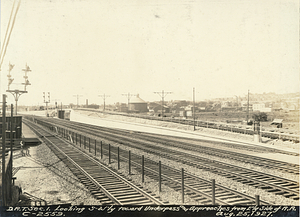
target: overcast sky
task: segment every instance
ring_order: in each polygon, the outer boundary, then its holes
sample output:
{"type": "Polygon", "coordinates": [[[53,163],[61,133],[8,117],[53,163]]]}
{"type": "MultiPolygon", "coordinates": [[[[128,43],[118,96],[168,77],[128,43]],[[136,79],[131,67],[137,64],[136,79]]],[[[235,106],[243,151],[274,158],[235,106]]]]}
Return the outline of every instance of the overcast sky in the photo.
{"type": "MultiPolygon", "coordinates": [[[[79,103],[84,105],[86,98],[91,103],[103,103],[103,99],[98,95],[110,95],[106,103],[127,102],[126,93],[137,94],[146,101],[161,100],[160,96],[153,93],[164,90],[173,93],[167,95],[165,100],[187,99],[192,100],[194,86],[196,90],[196,100],[220,97],[246,96],[248,89],[253,93],[273,92],[282,93],[299,92],[299,5],[297,0],[176,0],[124,0],[120,1],[102,0],[22,0],[3,62],[1,70],[1,89],[2,95],[7,88],[8,63],[16,64],[11,73],[15,80],[10,89],[24,89],[18,83],[23,82],[23,73],[26,63],[30,66],[29,80],[32,85],[27,87],[28,93],[20,97],[19,105],[43,104],[43,92],[51,92],[51,102],[76,103],[75,95],[80,94],[79,103]]],[[[1,0],[1,49],[14,0],[1,0]]],[[[8,102],[13,102],[12,96],[8,93],[8,102]]]]}

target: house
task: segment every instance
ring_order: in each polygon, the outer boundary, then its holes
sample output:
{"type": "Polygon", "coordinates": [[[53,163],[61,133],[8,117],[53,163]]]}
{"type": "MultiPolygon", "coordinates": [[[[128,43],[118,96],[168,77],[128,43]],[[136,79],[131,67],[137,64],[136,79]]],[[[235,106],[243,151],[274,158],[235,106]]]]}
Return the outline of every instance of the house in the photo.
{"type": "Polygon", "coordinates": [[[276,126],[278,128],[282,128],[283,125],[282,124],[283,119],[274,119],[272,123],[270,124],[276,126]]]}

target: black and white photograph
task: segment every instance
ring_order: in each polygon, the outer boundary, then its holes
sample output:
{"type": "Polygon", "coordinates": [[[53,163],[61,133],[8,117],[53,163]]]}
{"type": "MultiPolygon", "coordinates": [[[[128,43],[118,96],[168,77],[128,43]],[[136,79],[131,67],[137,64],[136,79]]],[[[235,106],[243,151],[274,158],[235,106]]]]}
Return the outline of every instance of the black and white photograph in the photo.
{"type": "Polygon", "coordinates": [[[149,216],[266,217],[299,217],[299,109],[300,91],[299,68],[299,0],[74,0],[0,0],[1,18],[0,37],[0,169],[0,216],[119,216],[124,217],[149,216]]]}

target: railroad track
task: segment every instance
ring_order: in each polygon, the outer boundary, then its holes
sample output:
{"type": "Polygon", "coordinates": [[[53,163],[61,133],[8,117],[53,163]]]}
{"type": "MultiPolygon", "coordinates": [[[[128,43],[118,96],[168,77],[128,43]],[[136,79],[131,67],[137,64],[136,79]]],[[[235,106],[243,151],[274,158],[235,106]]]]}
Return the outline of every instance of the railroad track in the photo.
{"type": "MultiPolygon", "coordinates": [[[[179,142],[175,139],[167,138],[148,133],[130,133],[130,140],[139,139],[138,143],[141,143],[140,139],[141,140],[149,142],[167,145],[168,147],[172,147],[187,150],[192,151],[196,153],[202,153],[215,156],[222,158],[226,158],[238,161],[255,165],[266,168],[294,174],[299,174],[299,165],[289,163],[281,161],[245,154],[240,153],[231,151],[227,151],[222,149],[205,146],[205,144],[212,143],[212,142],[197,140],[200,144],[193,144],[186,142],[179,142]]],[[[116,131],[119,137],[123,136],[124,141],[128,141],[129,130],[122,130],[112,129],[91,125],[76,122],[76,125],[82,127],[83,129],[87,128],[90,130],[100,131],[104,138],[107,136],[109,140],[111,140],[111,136],[115,137],[116,131]]],[[[52,119],[46,120],[55,124],[59,123],[62,126],[69,127],[70,122],[66,122],[62,120],[50,120],[52,119]]],[[[256,146],[251,148],[260,151],[265,150],[265,148],[260,148],[256,146]]],[[[195,141],[195,139],[192,140],[195,141]]]]}
{"type": "Polygon", "coordinates": [[[162,205],[163,203],[153,195],[148,193],[132,183],[128,181],[117,173],[103,164],[71,145],[66,141],[52,133],[33,124],[33,123],[25,122],[49,147],[70,169],[89,190],[94,197],[100,201],[102,205],[110,204],[121,205],[131,205],[135,204],[144,205],[153,205],[157,204],[162,205]]]}
{"type": "MultiPolygon", "coordinates": [[[[252,126],[248,128],[248,127],[245,128],[229,125],[225,123],[220,123],[197,120],[195,122],[195,126],[204,128],[208,128],[236,133],[242,134],[253,135],[253,128],[252,126]]],[[[106,111],[105,113],[112,115],[129,116],[127,117],[139,118],[143,119],[160,121],[167,122],[175,123],[185,125],[194,126],[194,120],[192,119],[180,119],[165,117],[164,118],[151,116],[141,115],[128,114],[124,113],[119,113],[106,111]]],[[[278,139],[289,140],[299,143],[299,135],[295,134],[281,132],[261,131],[261,136],[268,138],[274,139],[278,139]]],[[[80,109],[80,110],[92,112],[97,114],[98,113],[102,113],[102,111],[97,111],[90,109],[80,109]]]]}
{"type": "Polygon", "coordinates": [[[275,194],[279,194],[285,197],[290,198],[297,200],[299,199],[299,195],[298,191],[299,187],[299,183],[286,179],[268,174],[258,172],[240,167],[234,166],[228,164],[207,159],[201,158],[197,156],[175,151],[168,149],[155,146],[151,148],[147,147],[147,148],[139,144],[134,144],[124,143],[124,139],[117,142],[123,142],[123,144],[129,145],[131,147],[139,149],[152,154],[164,157],[164,158],[178,162],[217,174],[244,184],[250,185],[254,187],[263,189],[269,192],[274,192],[275,194]]]}
{"type": "MultiPolygon", "coordinates": [[[[205,158],[190,154],[184,153],[181,151],[172,150],[167,147],[163,147],[156,145],[148,143],[143,143],[140,141],[135,141],[130,138],[106,132],[103,136],[103,132],[91,129],[91,126],[85,131],[84,127],[80,125],[81,132],[85,132],[90,135],[99,136],[113,142],[124,144],[127,146],[141,150],[159,156],[188,165],[217,174],[254,187],[263,189],[266,191],[281,195],[285,197],[294,199],[295,200],[299,200],[299,183],[294,181],[248,169],[205,158]]],[[[78,129],[77,122],[65,122],[64,126],[69,128],[78,129]]]]}
{"type": "MultiPolygon", "coordinates": [[[[161,172],[161,183],[174,189],[181,192],[182,174],[182,170],[176,169],[172,167],[162,164],[160,164],[160,171],[159,168],[159,163],[149,159],[145,159],[144,162],[144,172],[149,177],[159,182],[159,175],[161,172]]],[[[191,198],[203,205],[212,205],[212,183],[210,180],[206,180],[186,172],[184,172],[184,186],[186,194],[191,198]]],[[[215,201],[216,205],[255,205],[255,198],[252,197],[234,190],[230,189],[216,183],[215,188],[215,201]]],[[[131,164],[135,166],[135,170],[142,174],[142,156],[135,154],[130,155],[131,164]]],[[[111,154],[113,160],[116,162],[118,157],[117,151],[117,147],[111,147],[111,151],[105,148],[103,150],[105,155],[111,154]]],[[[119,150],[119,158],[126,162],[128,161],[128,152],[125,150],[119,150]]],[[[260,204],[263,205],[269,204],[261,200],[260,204]]]]}
{"type": "MultiPolygon", "coordinates": [[[[204,205],[212,205],[212,194],[211,181],[206,180],[185,172],[184,175],[184,183],[185,193],[198,202],[204,205]]],[[[219,205],[255,205],[256,203],[255,198],[231,189],[225,187],[217,184],[215,186],[215,203],[219,205]]],[[[181,170],[175,169],[166,165],[161,164],[161,169],[160,173],[162,174],[162,183],[176,190],[181,190],[181,184],[182,180],[180,179],[182,176],[181,170]]],[[[113,157],[110,159],[116,162],[118,158],[122,161],[128,161],[128,151],[120,149],[111,146],[111,149],[105,148],[102,149],[104,155],[108,156],[109,154],[113,157]],[[119,154],[117,154],[117,150],[119,150],[119,154]]],[[[148,177],[154,180],[158,181],[159,173],[157,169],[159,163],[149,159],[145,159],[145,165],[144,170],[148,177]]],[[[131,154],[131,162],[135,170],[142,173],[141,156],[135,154],[131,154]]],[[[259,201],[261,205],[267,205],[268,203],[263,201],[259,201]]],[[[27,121],[24,122],[28,125],[27,121]]]]}
{"type": "MultiPolygon", "coordinates": [[[[138,134],[138,138],[141,136],[147,141],[151,142],[162,143],[171,147],[182,149],[183,146],[185,150],[188,150],[196,153],[202,153],[222,158],[226,158],[238,161],[255,165],[271,169],[279,170],[283,172],[295,174],[299,174],[299,165],[294,164],[285,162],[261,157],[257,157],[252,155],[235,152],[221,149],[207,146],[204,145],[210,143],[206,141],[202,141],[196,140],[201,144],[192,144],[187,142],[181,141],[183,142],[178,143],[175,138],[164,138],[164,136],[160,136],[156,138],[143,133],[142,135],[138,134]]],[[[252,149],[256,149],[257,147],[252,146],[252,149]]]]}

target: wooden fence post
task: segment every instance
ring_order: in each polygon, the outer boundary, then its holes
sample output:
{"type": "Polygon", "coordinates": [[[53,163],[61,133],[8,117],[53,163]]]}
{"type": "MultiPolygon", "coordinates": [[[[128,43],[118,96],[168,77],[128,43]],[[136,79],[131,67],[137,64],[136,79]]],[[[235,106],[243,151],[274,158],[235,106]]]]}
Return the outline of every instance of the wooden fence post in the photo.
{"type": "Polygon", "coordinates": [[[142,182],[144,182],[144,155],[142,155],[142,182]]]}
{"type": "Polygon", "coordinates": [[[260,200],[259,195],[255,195],[255,203],[258,207],[260,204],[260,200]]]}
{"type": "Polygon", "coordinates": [[[111,162],[111,148],[110,143],[108,149],[109,147],[109,165],[111,162]]]}
{"type": "Polygon", "coordinates": [[[182,193],[182,204],[184,204],[184,170],[182,167],[182,187],[181,185],[182,193]]]}
{"type": "Polygon", "coordinates": [[[103,145],[102,140],[100,143],[101,147],[100,145],[101,150],[100,148],[101,154],[101,160],[103,157],[103,151],[102,147],[103,145]]]}
{"type": "Polygon", "coordinates": [[[120,160],[119,151],[119,147],[118,146],[117,151],[118,165],[118,171],[120,168],[120,160]]]}
{"type": "Polygon", "coordinates": [[[212,179],[212,205],[215,205],[215,179],[212,179]]]}
{"type": "Polygon", "coordinates": [[[131,175],[131,152],[129,149],[128,155],[129,153],[128,159],[129,159],[128,163],[129,161],[129,166],[128,164],[129,168],[129,175],[131,175]]]}
{"type": "Polygon", "coordinates": [[[159,161],[159,192],[161,192],[161,161],[159,161]]]}

